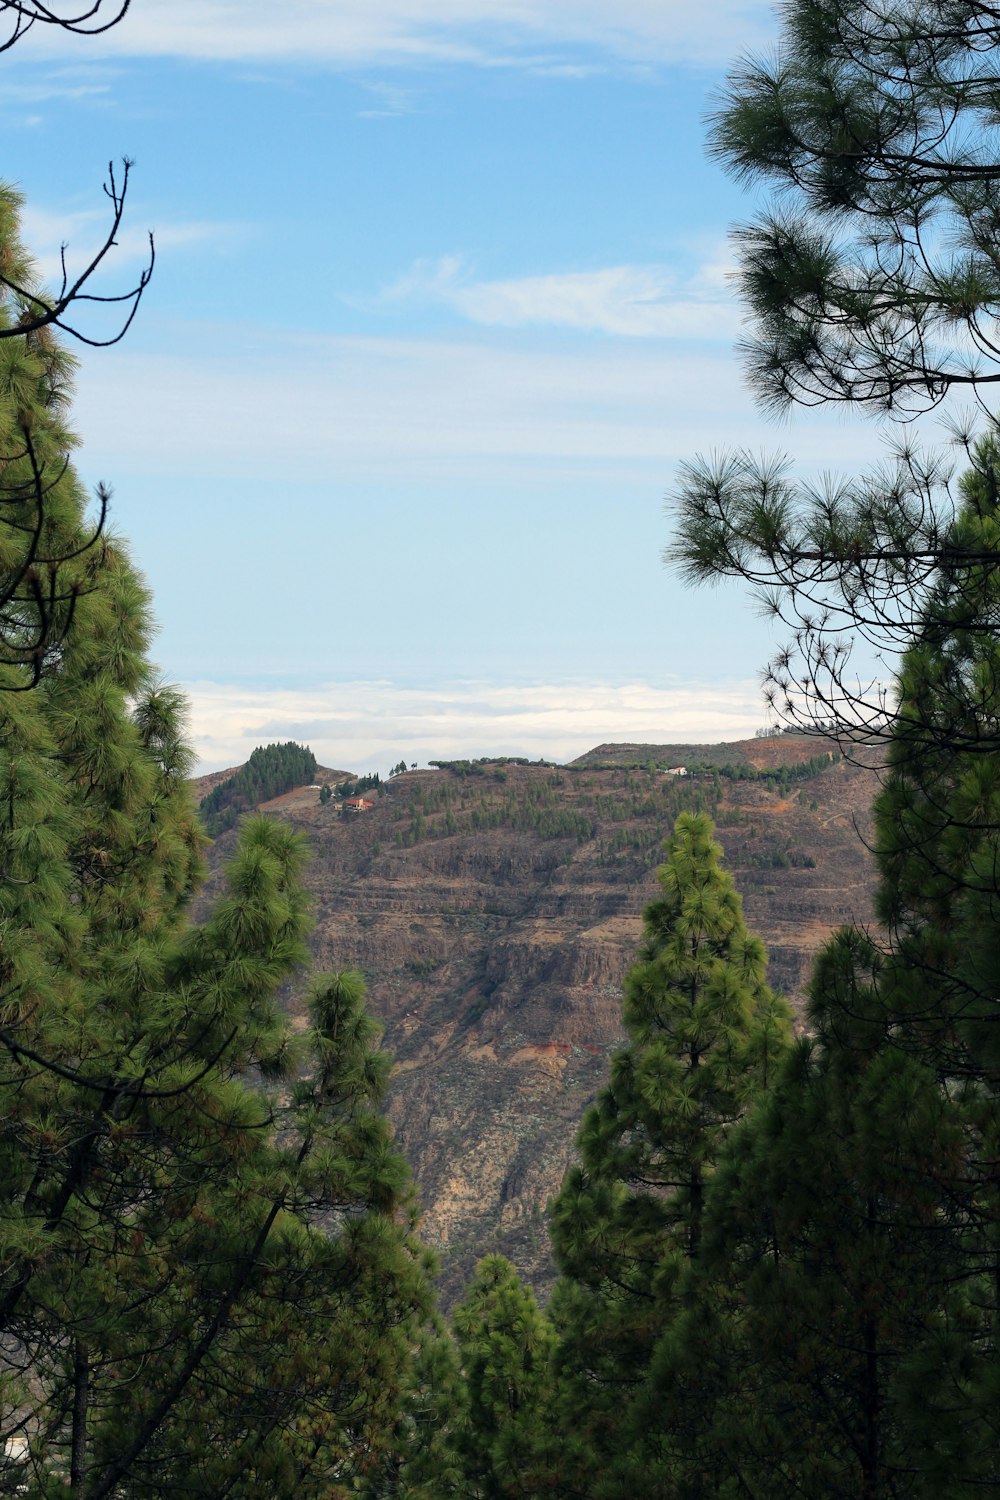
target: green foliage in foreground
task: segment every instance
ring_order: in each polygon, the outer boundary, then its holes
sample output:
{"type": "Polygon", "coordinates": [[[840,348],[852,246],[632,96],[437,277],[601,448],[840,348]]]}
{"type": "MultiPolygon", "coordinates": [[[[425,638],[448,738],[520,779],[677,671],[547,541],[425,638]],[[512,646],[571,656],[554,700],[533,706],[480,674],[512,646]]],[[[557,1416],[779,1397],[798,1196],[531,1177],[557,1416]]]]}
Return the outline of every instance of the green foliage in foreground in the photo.
{"type": "Polygon", "coordinates": [[[399,1493],[409,1500],[511,1500],[535,1494],[555,1492],[561,1480],[550,1462],[560,1456],[546,1429],[546,1417],[551,1415],[552,1356],[556,1340],[552,1326],[509,1262],[495,1253],[481,1260],[465,1297],[454,1313],[451,1338],[443,1327],[423,1348],[417,1366],[421,1381],[420,1396],[410,1404],[410,1452],[401,1472],[399,1493]]]}
{"type": "MultiPolygon", "coordinates": [[[[429,1305],[425,1255],[413,1238],[409,1176],[380,1111],[389,1068],[357,974],[320,977],[310,986],[305,1033],[295,1038],[275,999],[303,962],[306,922],[302,842],[280,822],[248,819],[212,911],[196,926],[188,911],[200,881],[202,837],[185,779],[189,766],[179,695],[156,683],[148,661],[149,599],[120,542],[107,536],[88,546],[83,494],[65,455],[66,362],[46,339],[0,341],[0,421],[31,431],[34,453],[59,471],[46,495],[43,541],[75,606],[32,687],[37,660],[0,660],[3,790],[0,824],[0,1493],[30,1500],[166,1500],[167,1496],[282,1500],[345,1497],[366,1472],[386,1462],[418,1322],[429,1305]]],[[[39,542],[15,508],[0,513],[0,555],[6,576],[21,577],[39,542]]]]}
{"type": "Polygon", "coordinates": [[[245,812],[272,798],[298,787],[309,784],[315,775],[317,763],[313,751],[290,741],[256,748],[245,765],[226,781],[217,786],[203,798],[199,806],[199,812],[207,833],[214,838],[234,825],[245,812]]]}
{"type": "Polygon", "coordinates": [[[773,1092],[734,1136],[710,1197],[701,1285],[693,1286],[686,1339],[660,1351],[653,1381],[656,1399],[670,1412],[690,1378],[715,1370],[709,1447],[734,1493],[794,1493],[851,1497],[968,1497],[1000,1488],[998,1293],[1000,1202],[995,1183],[1000,1107],[997,1031],[1000,799],[995,706],[1000,670],[1000,581],[990,558],[1000,544],[1000,446],[993,435],[978,446],[934,579],[901,666],[888,772],[875,808],[881,935],[849,930],[834,936],[816,964],[808,1008],[813,1037],[797,1049],[773,1092]]]}
{"type": "MultiPolygon", "coordinates": [[[[1000,576],[989,560],[1000,542],[1000,442],[991,437],[977,448],[944,556],[899,677],[899,707],[885,782],[875,807],[881,934],[845,928],[819,954],[808,999],[811,1035],[789,1048],[783,1012],[762,987],[760,946],[747,936],[703,817],[681,816],[661,875],[664,897],[648,909],[642,958],[627,976],[625,1021],[631,1036],[579,1132],[580,1158],[553,1205],[552,1234],[562,1274],[551,1303],[548,1369],[526,1412],[519,1400],[476,1406],[470,1394],[479,1375],[517,1352],[516,1336],[497,1341],[498,1321],[457,1319],[457,1369],[469,1386],[447,1452],[471,1494],[561,1495],[590,1500],[785,1500],[965,1500],[1000,1489],[1000,1350],[998,1346],[1000,1075],[995,996],[1000,988],[1000,773],[996,751],[996,685],[1000,680],[1000,576]],[[502,1455],[504,1488],[497,1488],[493,1455],[502,1455]]],[[[496,1306],[517,1307],[520,1292],[500,1279],[496,1306]]]]}
{"type": "Polygon", "coordinates": [[[701,1256],[706,1197],[727,1137],[757,1092],[767,1089],[789,1044],[789,1016],[786,1005],[766,988],[764,946],[746,930],[739,896],[722,864],[710,821],[704,814],[681,814],[668,845],[666,861],[658,873],[663,895],[646,909],[641,957],[626,977],[624,1021],[631,1040],[612,1060],[610,1081],[584,1118],[578,1139],[581,1165],[570,1170],[552,1209],[552,1235],[561,1275],[551,1309],[560,1334],[559,1375],[574,1418],[563,1465],[578,1493],[606,1496],[647,1493],[648,1473],[636,1471],[631,1456],[647,1422],[639,1401],[654,1348],[683,1310],[682,1286],[689,1266],[701,1256]]]}
{"type": "Polygon", "coordinates": [[[760,188],[752,220],[736,236],[741,294],[752,328],[742,348],[759,402],[767,409],[835,402],[904,415],[936,405],[953,388],[985,407],[998,370],[994,334],[1000,284],[995,250],[1000,231],[994,103],[997,93],[1000,20],[995,6],[979,0],[793,0],[780,8],[781,33],[771,56],[744,57],[733,71],[713,123],[711,149],[736,179],[760,188]]]}
{"type": "MultiPolygon", "coordinates": [[[[482,1261],[449,1333],[434,1317],[406,1170],[380,1111],[389,1070],[358,974],[320,976],[310,985],[305,1032],[293,1037],[275,1000],[304,960],[303,847],[283,824],[247,818],[215,906],[199,926],[190,921],[203,841],[187,790],[182,701],[153,679],[147,658],[149,601],[120,541],[86,532],[83,495],[65,455],[66,359],[46,337],[0,340],[0,434],[31,442],[4,461],[0,568],[17,583],[0,618],[0,702],[4,755],[0,852],[0,1494],[80,1500],[340,1500],[396,1496],[417,1500],[750,1500],[966,1500],[1000,1491],[1000,1028],[1000,763],[997,706],[1000,660],[1000,442],[980,444],[903,658],[888,769],[875,811],[881,933],[843,930],[821,952],[810,989],[810,1037],[789,1047],[787,1011],[764,984],[764,961],[701,812],[679,817],[626,991],[627,1040],[579,1131],[579,1156],[552,1208],[560,1281],[547,1314],[499,1256],[482,1261]],[[40,556],[50,557],[55,606],[33,591],[40,556]]],[[[548,809],[536,800],[523,814],[541,832],[548,809]]]]}
{"type": "Polygon", "coordinates": [[[410,1236],[408,1174],[378,1111],[388,1073],[358,975],[319,980],[312,987],[307,1035],[294,1042],[275,1002],[275,990],[303,961],[305,924],[301,842],[278,822],[249,821],[215,910],[199,928],[184,913],[197,876],[199,838],[184,781],[174,699],[146,682],[143,590],[119,550],[108,547],[55,670],[30,694],[2,698],[11,772],[2,833],[4,947],[0,1079],[5,1108],[0,1124],[0,1431],[0,1489],[42,1499],[70,1478],[74,1494],[89,1500],[122,1495],[327,1496],[379,1456],[409,1355],[407,1323],[428,1304],[423,1255],[410,1236]]]}

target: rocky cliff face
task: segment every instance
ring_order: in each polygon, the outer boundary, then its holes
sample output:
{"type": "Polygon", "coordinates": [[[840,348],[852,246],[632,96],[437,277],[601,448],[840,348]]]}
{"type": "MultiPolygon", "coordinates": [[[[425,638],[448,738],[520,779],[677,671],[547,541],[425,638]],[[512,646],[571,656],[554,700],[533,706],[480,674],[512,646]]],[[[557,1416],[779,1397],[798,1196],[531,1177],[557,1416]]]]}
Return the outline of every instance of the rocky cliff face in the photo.
{"type": "MultiPolygon", "coordinates": [[[[681,808],[704,806],[712,813],[749,920],[769,945],[771,981],[801,1007],[811,957],[834,925],[869,920],[872,876],[864,843],[875,782],[873,772],[829,758],[833,748],[811,738],[785,737],[724,747],[601,747],[575,767],[514,766],[413,772],[395,778],[369,812],[340,813],[310,788],[288,794],[266,808],[304,830],[314,848],[310,875],[316,922],[312,948],[318,968],[360,967],[396,1063],[389,1111],[420,1188],[425,1236],[443,1255],[445,1297],[459,1290],[478,1256],[499,1248],[541,1289],[550,1275],[543,1210],[572,1156],[574,1135],[583,1109],[605,1079],[608,1057],[620,1039],[621,979],[636,954],[643,906],[656,893],[655,870],[665,836],[681,808]],[[714,763],[696,775],[670,777],[648,767],[663,760],[714,763]],[[753,770],[782,770],[784,778],[750,779],[753,770]]],[[[211,851],[220,863],[234,835],[226,834],[211,851]]]]}

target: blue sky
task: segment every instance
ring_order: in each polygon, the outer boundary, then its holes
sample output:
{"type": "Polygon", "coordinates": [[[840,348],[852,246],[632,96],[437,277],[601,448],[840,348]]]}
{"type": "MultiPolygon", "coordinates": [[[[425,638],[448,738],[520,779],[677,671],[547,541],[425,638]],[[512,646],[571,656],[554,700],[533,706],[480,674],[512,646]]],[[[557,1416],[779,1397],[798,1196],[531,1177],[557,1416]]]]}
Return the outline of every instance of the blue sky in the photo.
{"type": "Polygon", "coordinates": [[[838,416],[802,413],[778,429],[755,413],[731,350],[741,322],[729,285],[728,227],[753,207],[703,155],[703,118],[711,94],[741,50],[768,48],[776,27],[767,6],[718,0],[709,8],[666,0],[134,0],[132,13],[105,39],[84,41],[35,32],[0,62],[4,174],[27,194],[26,234],[44,269],[54,268],[62,240],[74,265],[101,234],[104,165],[126,153],[136,161],[126,229],[107,287],[137,272],[147,229],[156,231],[157,269],[136,323],[122,345],[82,353],[75,412],[83,477],[115,486],[115,514],[153,588],[161,630],[154,651],[166,677],[188,688],[195,744],[204,769],[235,763],[263,739],[307,738],[325,762],[354,769],[475,752],[571,756],[599,741],[737,737],[765,721],[756,678],[770,651],[769,633],[737,588],[690,592],[659,560],[671,530],[663,505],[680,460],[730,445],[794,452],[805,471],[854,469],[878,450],[876,429],[838,416]]]}

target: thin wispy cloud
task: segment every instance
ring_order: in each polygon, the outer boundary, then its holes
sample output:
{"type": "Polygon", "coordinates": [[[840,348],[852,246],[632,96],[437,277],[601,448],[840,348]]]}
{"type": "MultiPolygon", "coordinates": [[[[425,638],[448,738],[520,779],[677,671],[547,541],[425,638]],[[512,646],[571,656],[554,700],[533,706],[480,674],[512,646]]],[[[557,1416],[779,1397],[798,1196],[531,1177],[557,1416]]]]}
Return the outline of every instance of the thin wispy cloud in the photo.
{"type": "Polygon", "coordinates": [[[759,685],[752,681],[722,681],[714,685],[587,682],[515,684],[484,681],[451,683],[424,689],[379,680],[320,683],[314,689],[250,688],[210,682],[185,683],[191,709],[191,734],[202,772],[239,763],[259,744],[290,739],[309,743],[322,763],[349,771],[384,770],[401,758],[423,765],[430,760],[504,754],[566,761],[606,742],[655,743],[731,740],[749,736],[766,718],[759,685]]]}
{"type": "MultiPolygon", "coordinates": [[[[527,342],[527,335],[480,330],[466,340],[338,337],[202,325],[193,353],[143,354],[123,345],[112,362],[84,354],[75,414],[89,454],[115,475],[154,472],[162,476],[271,477],[279,483],[386,482],[395,486],[442,480],[574,477],[606,483],[646,470],[662,492],[677,462],[702,449],[761,446],[759,419],[726,344],[679,354],[669,341],[609,339],[568,347],[554,339],[527,342]]],[[[820,414],[796,435],[796,451],[804,466],[837,469],[844,465],[843,423],[820,414]]],[[[878,431],[868,426],[853,437],[852,464],[879,452],[878,431]]]]}
{"type": "MultiPolygon", "coordinates": [[[[581,48],[634,65],[678,61],[712,63],[731,57],[735,48],[759,44],[770,26],[769,7],[754,0],[715,0],[711,21],[684,0],[285,0],[278,12],[271,0],[147,0],[96,45],[107,55],[163,55],[234,61],[287,60],[337,66],[460,63],[484,66],[570,67],[581,48]]],[[[39,50],[63,49],[62,37],[42,37],[38,41],[39,50]]]]}
{"type": "Polygon", "coordinates": [[[35,130],[46,124],[65,106],[78,110],[107,110],[113,102],[113,78],[118,70],[99,66],[84,68],[61,68],[43,67],[32,70],[29,65],[15,77],[7,75],[0,80],[0,117],[6,130],[21,129],[35,130]]]}
{"type": "MultiPolygon", "coordinates": [[[[110,205],[102,198],[100,207],[68,211],[52,211],[28,203],[21,214],[24,241],[30,246],[37,274],[44,285],[58,285],[62,278],[62,246],[70,280],[86,266],[104,242],[110,225],[110,205]]],[[[238,225],[207,222],[181,222],[157,226],[155,230],[155,241],[158,254],[189,248],[222,247],[232,244],[246,232],[238,225]]],[[[124,270],[149,259],[149,231],[141,226],[140,210],[135,216],[140,222],[129,224],[121,229],[102,269],[104,273],[118,276],[124,270]]]]}
{"type": "Polygon", "coordinates": [[[441,305],[473,324],[496,327],[551,327],[637,338],[733,340],[739,327],[740,308],[727,283],[725,262],[712,262],[684,279],[666,265],[625,265],[500,280],[477,280],[462,257],[450,256],[431,261],[421,260],[381,292],[382,306],[441,305]]]}
{"type": "Polygon", "coordinates": [[[50,69],[37,73],[35,77],[4,77],[0,85],[0,109],[67,101],[78,104],[84,101],[105,101],[110,97],[113,86],[114,74],[106,68],[68,69],[50,69]]]}
{"type": "Polygon", "coordinates": [[[384,82],[366,84],[366,90],[373,100],[369,107],[358,111],[359,118],[395,118],[414,112],[414,96],[412,91],[384,82]]]}

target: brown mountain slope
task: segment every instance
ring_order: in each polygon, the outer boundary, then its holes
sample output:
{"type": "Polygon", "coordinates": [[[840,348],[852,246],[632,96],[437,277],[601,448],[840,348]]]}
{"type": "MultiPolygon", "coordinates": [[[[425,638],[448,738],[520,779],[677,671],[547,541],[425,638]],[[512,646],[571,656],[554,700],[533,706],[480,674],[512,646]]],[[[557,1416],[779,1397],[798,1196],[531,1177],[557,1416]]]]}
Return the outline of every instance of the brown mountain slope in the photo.
{"type": "MultiPolygon", "coordinates": [[[[368,977],[373,1008],[386,1026],[386,1044],[397,1060],[389,1112],[415,1172],[424,1208],[424,1233],[445,1255],[445,1295],[460,1287],[477,1256],[499,1247],[540,1287],[548,1273],[543,1206],[561,1180],[583,1108],[605,1079],[608,1056],[620,1037],[620,982],[637,949],[643,905],[652,897],[663,839],[681,808],[705,805],[713,815],[751,925],[769,945],[772,981],[800,1004],[811,956],[835,924],[869,919],[872,880],[863,840],[875,783],[873,772],[829,759],[833,748],[812,738],[785,736],[726,747],[668,747],[677,763],[711,759],[753,775],[752,762],[786,769],[785,780],[740,779],[710,771],[680,779],[644,769],[518,766],[413,772],[395,778],[370,811],[348,814],[304,788],[267,806],[308,834],[314,851],[309,877],[315,904],[314,958],[321,968],[359,967],[368,977]]],[[[649,762],[657,747],[602,747],[587,760],[649,762]]],[[[213,864],[221,860],[235,835],[229,832],[212,849],[213,864]]]]}

